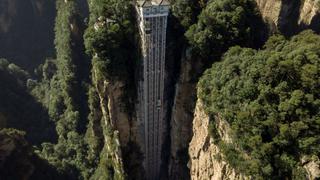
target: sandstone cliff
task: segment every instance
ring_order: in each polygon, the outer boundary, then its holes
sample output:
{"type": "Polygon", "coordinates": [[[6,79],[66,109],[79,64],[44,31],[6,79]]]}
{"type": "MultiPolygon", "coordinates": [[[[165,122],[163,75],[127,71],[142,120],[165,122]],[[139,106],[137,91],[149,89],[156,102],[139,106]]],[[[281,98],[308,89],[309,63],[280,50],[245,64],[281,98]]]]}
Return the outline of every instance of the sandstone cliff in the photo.
{"type": "Polygon", "coordinates": [[[286,35],[291,35],[296,33],[306,28],[310,28],[316,31],[319,31],[320,24],[319,13],[319,1],[317,0],[294,1],[288,0],[256,0],[257,5],[264,20],[269,26],[269,33],[271,34],[279,31],[286,35]]]}
{"type": "Polygon", "coordinates": [[[99,74],[98,70],[93,67],[92,79],[94,86],[94,92],[96,93],[97,97],[96,101],[98,101],[95,108],[95,112],[91,112],[94,116],[89,124],[87,132],[87,138],[93,137],[97,139],[97,145],[91,143],[90,145],[93,151],[97,149],[96,156],[100,156],[100,162],[97,168],[93,178],[98,179],[102,178],[95,174],[99,174],[103,171],[108,168],[102,163],[107,161],[111,164],[116,177],[120,179],[124,179],[124,172],[123,163],[119,133],[119,132],[116,128],[114,119],[116,115],[115,115],[113,107],[114,100],[112,96],[113,94],[108,91],[114,86],[105,79],[101,79],[98,74],[99,74]]]}
{"type": "MultiPolygon", "coordinates": [[[[138,136],[138,125],[131,111],[128,109],[125,98],[125,82],[118,80],[113,80],[113,81],[99,77],[97,70],[94,65],[93,72],[93,79],[99,103],[98,107],[102,121],[98,121],[91,125],[92,129],[89,133],[94,134],[98,138],[102,136],[103,148],[100,152],[100,156],[105,156],[102,154],[106,153],[109,159],[111,159],[112,165],[116,173],[120,174],[120,180],[126,177],[122,175],[128,175],[125,179],[143,179],[143,169],[142,164],[143,156],[141,153],[141,142],[138,136]],[[102,131],[103,136],[99,134],[99,131],[102,131]]],[[[99,116],[99,112],[95,112],[95,114],[99,116]]]]}
{"type": "MultiPolygon", "coordinates": [[[[209,116],[205,112],[202,104],[200,100],[198,100],[196,106],[194,115],[193,126],[193,135],[192,139],[190,143],[189,150],[190,159],[189,164],[191,179],[198,180],[233,180],[250,179],[242,175],[234,170],[228,163],[224,161],[219,149],[218,146],[213,143],[214,141],[210,136],[208,130],[209,120],[209,116]]],[[[232,140],[229,136],[229,128],[227,123],[221,119],[215,123],[217,123],[218,130],[221,137],[224,141],[229,142],[232,140]]]]}

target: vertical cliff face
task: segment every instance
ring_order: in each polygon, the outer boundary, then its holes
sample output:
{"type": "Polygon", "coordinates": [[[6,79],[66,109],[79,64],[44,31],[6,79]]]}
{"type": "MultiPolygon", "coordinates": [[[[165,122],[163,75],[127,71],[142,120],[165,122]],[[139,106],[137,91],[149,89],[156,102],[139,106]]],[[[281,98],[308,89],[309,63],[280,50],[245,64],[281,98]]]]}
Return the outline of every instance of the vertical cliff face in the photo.
{"type": "MultiPolygon", "coordinates": [[[[227,179],[231,180],[235,180],[250,179],[247,177],[242,175],[232,168],[228,163],[224,161],[218,146],[214,144],[214,140],[210,136],[208,131],[209,121],[209,116],[205,112],[202,104],[200,100],[198,100],[196,106],[194,115],[193,126],[193,135],[192,139],[190,143],[189,150],[190,159],[189,164],[191,179],[198,180],[205,179],[220,180],[227,179]]],[[[228,124],[223,120],[218,118],[220,121],[216,121],[219,133],[222,139],[227,142],[231,142],[230,134],[228,124]]]]}
{"type": "Polygon", "coordinates": [[[179,177],[185,179],[189,179],[188,169],[186,165],[188,161],[188,155],[187,153],[188,145],[191,139],[192,135],[189,130],[192,129],[193,112],[194,106],[194,101],[196,97],[196,83],[190,83],[192,76],[190,76],[190,72],[192,68],[190,61],[190,57],[184,57],[181,63],[182,67],[180,75],[178,82],[176,86],[176,91],[171,120],[170,124],[171,128],[171,144],[170,157],[169,174],[172,179],[179,179],[179,177]]]}
{"type": "Polygon", "coordinates": [[[107,83],[105,86],[106,90],[106,93],[108,97],[108,105],[107,107],[109,111],[109,115],[112,126],[113,126],[120,132],[119,136],[121,144],[125,145],[129,142],[130,138],[135,138],[133,133],[132,135],[130,122],[132,121],[131,117],[129,117],[129,115],[125,110],[125,106],[122,101],[124,84],[122,82],[118,81],[118,82],[111,83],[107,83]]]}
{"type": "MultiPolygon", "coordinates": [[[[210,118],[205,112],[201,100],[198,100],[196,104],[194,115],[192,131],[193,136],[189,146],[189,152],[190,160],[188,166],[190,169],[190,173],[191,179],[198,180],[206,179],[219,180],[241,180],[250,179],[250,177],[243,175],[230,166],[224,159],[223,155],[220,148],[214,143],[214,139],[210,135],[208,129],[210,118]]],[[[301,159],[301,163],[306,171],[308,179],[312,180],[316,179],[320,177],[320,162],[318,156],[310,157],[305,156],[301,159]]],[[[222,141],[228,143],[232,143],[230,128],[228,123],[220,117],[215,117],[215,121],[217,129],[222,141]]]]}
{"type": "MultiPolygon", "coordinates": [[[[100,127],[93,128],[93,133],[99,133],[100,128],[103,132],[104,149],[100,152],[100,157],[104,152],[111,159],[112,165],[116,172],[120,175],[126,174],[128,179],[143,179],[144,173],[142,165],[143,156],[141,152],[141,141],[138,135],[138,124],[131,112],[126,106],[126,101],[124,100],[126,91],[125,82],[118,80],[111,81],[104,79],[99,79],[94,67],[93,69],[93,79],[95,86],[95,90],[97,93],[99,101],[99,108],[101,111],[102,125],[97,124],[95,125],[100,127]]],[[[95,136],[102,136],[98,134],[95,136]]],[[[125,177],[123,175],[120,179],[125,177]]]]}
{"type": "Polygon", "coordinates": [[[192,126],[193,116],[197,98],[196,91],[197,80],[200,76],[204,69],[204,63],[196,57],[192,57],[191,49],[183,49],[180,65],[181,70],[176,84],[175,89],[174,101],[172,109],[170,125],[170,133],[171,145],[169,163],[169,175],[170,179],[190,179],[189,168],[188,170],[187,164],[189,160],[188,151],[189,144],[193,135],[192,132],[192,126]]]}
{"type": "MultiPolygon", "coordinates": [[[[117,177],[120,179],[124,179],[123,159],[122,158],[121,145],[119,139],[121,139],[119,136],[119,132],[116,128],[115,120],[119,118],[117,114],[118,113],[114,103],[122,104],[121,102],[117,102],[117,97],[113,96],[113,92],[118,92],[109,90],[115,90],[116,84],[111,83],[106,80],[102,80],[97,77],[97,71],[93,68],[93,79],[95,87],[95,91],[97,92],[99,104],[99,107],[101,119],[100,129],[102,130],[102,134],[97,134],[97,136],[103,136],[99,138],[101,138],[103,142],[103,149],[101,149],[100,156],[110,160],[113,168],[116,175],[112,177],[117,177]]],[[[92,134],[98,133],[97,128],[93,128],[92,134]]],[[[126,135],[121,132],[121,136],[123,137],[126,135]]],[[[121,119],[122,122],[128,119],[121,119]]],[[[99,171],[99,165],[97,169],[99,171]]],[[[104,169],[101,166],[100,169],[104,169]]],[[[95,177],[98,178],[100,177],[95,177]]]]}

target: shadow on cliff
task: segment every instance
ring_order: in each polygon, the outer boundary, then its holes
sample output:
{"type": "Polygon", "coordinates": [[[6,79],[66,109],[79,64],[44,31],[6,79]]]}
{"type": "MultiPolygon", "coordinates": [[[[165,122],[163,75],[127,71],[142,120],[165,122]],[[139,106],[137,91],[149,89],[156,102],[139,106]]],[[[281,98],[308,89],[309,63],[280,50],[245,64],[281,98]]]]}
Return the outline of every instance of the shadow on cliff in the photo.
{"type": "Polygon", "coordinates": [[[26,69],[30,72],[40,64],[43,63],[46,57],[54,57],[54,21],[56,12],[55,9],[55,0],[0,0],[0,57],[12,60],[16,64],[26,69]]]}
{"type": "Polygon", "coordinates": [[[282,4],[280,13],[279,18],[278,26],[281,33],[288,37],[292,36],[306,29],[311,29],[316,32],[320,34],[320,14],[318,13],[314,16],[313,16],[311,21],[310,24],[308,24],[301,22],[299,25],[299,19],[301,15],[301,6],[303,5],[301,1],[282,0],[282,4]]]}
{"type": "Polygon", "coordinates": [[[311,29],[317,33],[320,33],[320,15],[318,12],[312,19],[310,24],[309,27],[311,29]]]}
{"type": "Polygon", "coordinates": [[[287,36],[291,36],[299,32],[298,20],[299,20],[300,13],[301,1],[284,0],[280,0],[282,1],[281,6],[281,8],[279,16],[278,26],[279,30],[283,35],[287,36]]]}

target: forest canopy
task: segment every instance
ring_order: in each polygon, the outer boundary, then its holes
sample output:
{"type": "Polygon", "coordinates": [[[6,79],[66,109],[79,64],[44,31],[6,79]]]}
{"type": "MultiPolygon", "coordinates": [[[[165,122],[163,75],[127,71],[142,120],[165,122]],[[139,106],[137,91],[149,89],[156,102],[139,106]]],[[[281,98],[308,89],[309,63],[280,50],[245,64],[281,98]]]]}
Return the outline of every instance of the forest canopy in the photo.
{"type": "Polygon", "coordinates": [[[271,37],[266,44],[264,49],[259,51],[247,48],[233,47],[224,55],[222,61],[214,64],[211,69],[207,70],[198,85],[199,89],[198,95],[205,105],[205,109],[211,116],[212,121],[210,127],[211,134],[219,139],[213,122],[216,116],[222,116],[231,126],[234,144],[227,144],[220,140],[216,142],[222,149],[227,161],[238,170],[259,179],[282,179],[286,177],[292,179],[304,179],[304,171],[301,167],[301,158],[319,157],[320,153],[320,65],[320,36],[315,34],[311,31],[305,31],[289,40],[280,35],[271,37]]]}
{"type": "Polygon", "coordinates": [[[196,23],[189,27],[185,34],[190,44],[201,56],[215,58],[219,59],[222,53],[226,51],[232,45],[252,46],[254,42],[260,44],[256,41],[263,41],[259,35],[259,28],[264,28],[254,1],[250,0],[213,0],[208,2],[199,15],[197,23],[196,23]]]}

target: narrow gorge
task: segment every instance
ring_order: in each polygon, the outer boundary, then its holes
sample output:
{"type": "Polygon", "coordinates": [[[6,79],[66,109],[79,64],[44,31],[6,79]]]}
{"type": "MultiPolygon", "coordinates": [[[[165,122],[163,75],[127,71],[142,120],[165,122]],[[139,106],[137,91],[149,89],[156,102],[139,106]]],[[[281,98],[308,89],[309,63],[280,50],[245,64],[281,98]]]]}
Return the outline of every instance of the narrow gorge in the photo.
{"type": "Polygon", "coordinates": [[[320,2],[316,0],[168,0],[137,1],[119,0],[0,0],[0,179],[53,179],[72,180],[80,179],[101,180],[110,179],[195,180],[304,179],[315,180],[320,178],[320,122],[319,83],[320,69],[320,2]]]}

